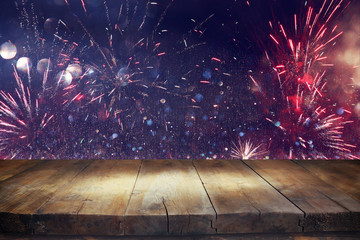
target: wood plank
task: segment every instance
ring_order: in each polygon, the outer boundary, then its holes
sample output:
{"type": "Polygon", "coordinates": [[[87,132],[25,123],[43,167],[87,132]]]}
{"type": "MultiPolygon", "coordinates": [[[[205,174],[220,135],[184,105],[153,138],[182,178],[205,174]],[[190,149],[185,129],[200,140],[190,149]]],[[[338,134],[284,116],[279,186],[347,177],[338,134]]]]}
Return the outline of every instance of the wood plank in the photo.
{"type": "Polygon", "coordinates": [[[316,161],[294,161],[298,164],[302,166],[311,172],[324,181],[333,186],[334,186],[360,202],[360,161],[348,160],[318,160],[316,161]]]}
{"type": "Polygon", "coordinates": [[[9,179],[0,183],[0,231],[5,232],[32,232],[32,216],[38,209],[41,206],[52,197],[57,190],[69,183],[71,179],[90,163],[86,161],[72,160],[58,160],[54,161],[43,161],[34,167],[26,170],[9,179]]]}
{"type": "Polygon", "coordinates": [[[302,224],[304,231],[360,231],[360,203],[347,195],[328,184],[315,176],[308,171],[293,162],[286,160],[273,160],[269,161],[259,160],[247,161],[245,163],[251,167],[279,191],[306,213],[305,218],[302,224]]]}
{"type": "Polygon", "coordinates": [[[198,160],[194,162],[195,166],[215,208],[217,215],[217,219],[214,225],[218,233],[245,233],[268,232],[301,232],[302,228],[298,226],[299,220],[303,218],[303,212],[301,211],[273,188],[242,162],[237,160],[198,160]]]}
{"type": "Polygon", "coordinates": [[[120,235],[124,234],[123,224],[122,223],[126,208],[135,183],[140,166],[142,160],[96,160],[83,171],[73,179],[69,186],[57,192],[53,198],[40,208],[34,218],[35,222],[35,234],[85,234],[108,235],[120,235]]]}
{"type": "Polygon", "coordinates": [[[125,216],[125,235],[136,235],[193,234],[206,234],[215,233],[215,229],[210,226],[215,219],[215,212],[211,204],[193,165],[191,161],[185,160],[144,160],[125,216]]]}
{"type": "Polygon", "coordinates": [[[39,160],[0,160],[0,182],[5,180],[29,168],[39,163],[41,161],[39,160]]]}
{"type": "Polygon", "coordinates": [[[120,236],[116,237],[112,236],[105,236],[85,235],[79,236],[49,235],[22,235],[4,234],[0,234],[0,240],[142,240],[140,239],[147,240],[255,240],[253,239],[260,240],[317,240],[360,240],[360,232],[318,232],[316,233],[269,233],[239,234],[224,234],[208,235],[174,236],[120,236]]]}

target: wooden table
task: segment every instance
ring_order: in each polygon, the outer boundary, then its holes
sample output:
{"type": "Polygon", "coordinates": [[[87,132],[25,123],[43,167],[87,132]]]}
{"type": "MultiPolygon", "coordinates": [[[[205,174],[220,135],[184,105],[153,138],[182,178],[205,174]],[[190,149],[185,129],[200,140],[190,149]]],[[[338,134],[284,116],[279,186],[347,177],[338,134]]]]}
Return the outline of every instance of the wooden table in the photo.
{"type": "Polygon", "coordinates": [[[316,233],[331,232],[360,232],[360,161],[344,161],[340,160],[322,161],[254,160],[243,161],[237,160],[59,160],[0,160],[0,232],[5,233],[68,235],[160,236],[241,234],[268,233],[294,233],[311,232],[316,233]]]}

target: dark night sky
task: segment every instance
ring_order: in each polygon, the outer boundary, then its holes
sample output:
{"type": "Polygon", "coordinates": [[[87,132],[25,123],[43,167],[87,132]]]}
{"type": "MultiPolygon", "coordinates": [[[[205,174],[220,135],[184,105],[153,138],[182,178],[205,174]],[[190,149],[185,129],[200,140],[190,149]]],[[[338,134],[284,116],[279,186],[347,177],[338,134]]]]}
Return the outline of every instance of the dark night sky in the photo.
{"type": "MultiPolygon", "coordinates": [[[[269,21],[281,21],[286,29],[293,29],[293,15],[306,16],[305,0],[249,0],[249,7],[246,0],[175,0],[169,8],[158,30],[165,29],[169,31],[163,35],[156,36],[155,40],[161,42],[161,50],[167,52],[162,64],[158,63],[157,71],[161,73],[160,81],[167,82],[169,91],[166,96],[168,102],[163,106],[159,102],[162,92],[156,89],[147,89],[140,94],[139,88],[127,90],[127,94],[135,96],[137,106],[142,104],[146,110],[136,122],[140,127],[125,131],[119,148],[106,140],[93,135],[84,138],[97,140],[86,146],[99,152],[106,147],[122,153],[121,158],[133,158],[133,145],[152,147],[149,152],[138,156],[148,158],[168,158],[171,152],[175,158],[194,157],[207,157],[216,153],[220,156],[229,157],[228,151],[224,154],[223,149],[231,147],[231,143],[243,132],[250,138],[258,139],[263,142],[278,136],[278,132],[270,130],[273,126],[263,119],[268,110],[261,103],[251,89],[252,83],[249,78],[249,73],[263,77],[264,82],[271,81],[271,74],[267,73],[269,67],[264,58],[264,50],[275,46],[269,37],[270,32],[269,21]],[[141,120],[146,112],[150,115],[162,116],[172,122],[174,129],[169,132],[162,132],[164,120],[159,117],[152,126],[141,125],[141,120]],[[199,82],[207,71],[212,73],[211,84],[202,86],[199,82]],[[206,44],[184,52],[183,38],[189,45],[206,42],[206,44]],[[193,31],[196,25],[213,14],[214,16],[198,28],[203,34],[193,31]],[[202,99],[189,108],[193,99],[202,95],[202,99]],[[192,72],[186,76],[189,80],[185,83],[182,78],[186,72],[192,72]],[[169,106],[172,110],[171,114],[167,114],[164,106],[169,106]],[[153,130],[157,132],[156,141],[152,139],[153,130]],[[139,100],[142,94],[149,96],[144,100],[139,100]],[[231,78],[226,77],[223,73],[231,74],[231,78]],[[181,85],[181,90],[177,89],[174,85],[181,85]],[[179,100],[177,95],[186,95],[179,100]],[[221,62],[210,60],[219,58],[221,62]],[[207,119],[214,115],[217,119],[207,119]],[[189,148],[194,154],[190,155],[189,148]]],[[[108,25],[103,0],[84,0],[87,12],[85,13],[80,0],[69,0],[70,8],[61,0],[1,0],[0,5],[0,44],[9,40],[18,46],[27,41],[25,36],[32,35],[35,28],[39,30],[44,38],[52,39],[52,32],[44,30],[44,21],[49,18],[61,19],[71,31],[71,35],[65,36],[80,44],[79,48],[88,49],[90,42],[79,23],[80,20],[98,44],[102,47],[108,44],[105,29],[108,25]],[[26,34],[19,26],[27,21],[16,8],[16,1],[20,5],[24,1],[30,18],[37,18],[37,23],[32,25],[26,34]]],[[[66,122],[69,116],[75,119],[70,129],[64,135],[72,137],[71,141],[63,140],[62,144],[66,144],[69,157],[88,157],[93,155],[78,153],[78,148],[84,141],[73,136],[77,131],[86,133],[98,128],[106,136],[110,135],[119,127],[112,122],[107,127],[100,121],[94,121],[90,124],[81,124],[87,113],[81,108],[74,107],[68,111],[60,113],[66,122]]],[[[139,0],[138,14],[130,21],[128,37],[130,42],[137,41],[138,36],[150,36],[170,0],[158,0],[155,6],[151,5],[148,10],[146,24],[141,33],[135,33],[144,14],[145,0],[139,0]]],[[[14,88],[15,83],[3,79],[14,79],[10,61],[0,58],[0,89],[8,91],[14,88]]],[[[343,28],[347,27],[343,20],[360,12],[360,4],[355,0],[341,17],[337,20],[343,28]]],[[[121,1],[108,0],[109,14],[112,23],[115,22],[121,1]]],[[[95,54],[85,57],[80,61],[97,63],[99,55],[95,54]]],[[[323,2],[319,0],[309,0],[308,4],[318,9],[323,2]]],[[[32,53],[39,59],[43,57],[34,46],[32,53]]],[[[357,145],[356,135],[346,138],[357,145]]],[[[94,108],[88,110],[99,115],[102,110],[94,108]]],[[[123,48],[119,47],[116,51],[120,60],[123,48]]],[[[136,1],[130,0],[130,10],[136,1]]],[[[277,150],[271,157],[277,156],[277,150]]],[[[127,57],[137,52],[131,52],[127,57]]],[[[123,105],[129,104],[124,100],[123,105]]],[[[131,125],[131,120],[126,124],[131,125]]]]}
{"type": "MultiPolygon", "coordinates": [[[[285,18],[292,15],[300,4],[289,4],[289,1],[270,0],[254,1],[250,1],[251,8],[246,5],[246,1],[194,0],[176,0],[169,9],[160,27],[162,29],[168,29],[171,34],[172,41],[181,40],[183,34],[192,29],[195,25],[191,19],[201,22],[209,16],[215,14],[204,26],[205,32],[200,39],[207,43],[205,50],[207,55],[229,56],[234,53],[239,58],[246,58],[251,61],[243,61],[241,68],[247,69],[253,67],[254,61],[258,61],[263,54],[263,50],[259,46],[259,39],[267,35],[269,30],[266,21],[276,15],[285,18]],[[237,40],[236,44],[232,41],[233,37],[237,40]]],[[[61,19],[71,27],[71,23],[74,22],[73,14],[76,14],[81,19],[87,19],[83,22],[90,31],[106,28],[106,19],[102,5],[98,4],[93,7],[86,2],[88,12],[85,16],[80,0],[70,0],[71,10],[65,5],[61,4],[54,4],[55,0],[35,0],[33,1],[25,1],[27,4],[34,3],[36,13],[39,19],[39,27],[42,28],[42,23],[48,18],[52,17],[61,19]]],[[[9,0],[0,2],[1,19],[0,26],[0,42],[9,41],[15,42],[19,40],[22,32],[18,31],[20,23],[19,14],[15,7],[15,1],[9,0]]],[[[147,21],[154,26],[158,20],[164,8],[170,1],[162,0],[156,8],[152,8],[149,12],[147,21]]],[[[114,4],[115,8],[110,8],[110,15],[117,15],[118,4],[114,4]]],[[[77,32],[75,22],[73,32],[77,32]]],[[[153,29],[150,25],[148,29],[153,29]]],[[[82,32],[80,28],[78,32],[82,32]]],[[[1,60],[1,64],[5,63],[1,60]]],[[[92,1],[96,3],[99,1],[92,1]]]]}

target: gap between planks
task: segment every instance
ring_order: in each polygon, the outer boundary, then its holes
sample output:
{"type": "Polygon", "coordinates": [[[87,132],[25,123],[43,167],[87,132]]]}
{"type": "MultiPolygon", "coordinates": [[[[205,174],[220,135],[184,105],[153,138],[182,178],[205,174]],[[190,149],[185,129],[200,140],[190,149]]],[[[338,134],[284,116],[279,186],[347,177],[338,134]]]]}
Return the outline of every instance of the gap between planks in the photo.
{"type": "Polygon", "coordinates": [[[217,216],[215,227],[218,233],[231,233],[272,232],[276,231],[287,232],[300,232],[303,230],[299,225],[299,220],[303,218],[303,212],[286,199],[268,183],[258,176],[254,171],[241,161],[235,160],[199,160],[194,162],[195,167],[213,206],[216,210],[217,216]]]}
{"type": "MultiPolygon", "coordinates": [[[[205,192],[206,192],[207,195],[213,209],[215,213],[215,217],[216,221],[218,219],[218,215],[217,210],[216,210],[207,190],[203,181],[194,163],[194,160],[192,160],[192,165],[195,169],[198,177],[201,182],[205,192]]],[[[218,232],[216,227],[213,226],[213,222],[211,222],[211,228],[214,228],[216,233],[218,232]]]]}
{"type": "MultiPolygon", "coordinates": [[[[306,214],[304,221],[302,223],[305,232],[314,231],[358,231],[360,228],[360,203],[335,187],[312,173],[291,161],[278,160],[268,161],[255,160],[246,162],[251,167],[279,191],[283,193],[288,198],[302,209],[306,214]]],[[[314,160],[313,164],[317,164],[314,160]]]]}
{"type": "MultiPolygon", "coordinates": [[[[273,185],[267,180],[256,171],[250,166],[246,163],[246,161],[241,160],[242,162],[256,174],[268,184],[279,193],[290,202],[302,212],[303,212],[304,216],[305,219],[306,215],[306,212],[301,209],[301,208],[285,195],[280,191],[273,185]]],[[[303,227],[302,232],[304,232],[304,228],[303,227]]],[[[299,225],[300,227],[300,224],[299,225]]]]}
{"type": "Polygon", "coordinates": [[[166,234],[189,234],[197,232],[202,233],[216,233],[214,228],[211,227],[211,221],[214,220],[216,215],[200,179],[197,174],[192,162],[188,160],[158,160],[154,162],[151,160],[145,160],[142,165],[139,176],[132,193],[129,206],[127,208],[125,216],[125,235],[166,234]]]}
{"type": "MultiPolygon", "coordinates": [[[[304,214],[304,217],[306,217],[306,213],[290,199],[292,197],[286,196],[286,193],[283,193],[281,189],[277,189],[275,185],[271,183],[272,180],[267,179],[266,175],[263,176],[259,173],[252,167],[249,165],[253,165],[248,161],[238,161],[243,163],[247,168],[259,177],[268,185],[276,191],[286,199],[304,214]]],[[[201,177],[195,163],[200,160],[191,160],[192,167],[195,169],[197,177],[201,183],[202,187],[206,194],[209,202],[210,202],[211,206],[215,213],[215,219],[218,219],[218,213],[207,189],[202,178],[201,177]]],[[[134,183],[131,190],[127,204],[125,208],[125,214],[127,211],[132,198],[135,193],[135,188],[137,184],[140,173],[144,163],[144,160],[142,160],[139,165],[134,183]]],[[[76,177],[87,168],[91,165],[93,161],[87,161],[88,163],[76,174],[72,177],[68,183],[63,185],[58,189],[55,190],[54,195],[59,191],[67,186],[69,186],[76,177]]],[[[302,168],[308,172],[323,183],[328,184],[322,180],[312,172],[299,164],[293,161],[288,161],[295,165],[302,168]]],[[[163,198],[162,203],[164,206],[166,212],[167,224],[167,232],[169,232],[169,214],[163,198]]],[[[346,207],[337,202],[333,197],[327,195],[321,192],[322,195],[327,198],[331,201],[345,208],[346,207]]],[[[33,166],[21,172],[14,175],[15,176],[35,167],[33,166]]],[[[43,202],[39,208],[44,205],[48,203],[51,198],[43,202]]],[[[39,166],[36,163],[35,166],[39,166]]],[[[214,228],[216,231],[218,230],[214,228]]]]}

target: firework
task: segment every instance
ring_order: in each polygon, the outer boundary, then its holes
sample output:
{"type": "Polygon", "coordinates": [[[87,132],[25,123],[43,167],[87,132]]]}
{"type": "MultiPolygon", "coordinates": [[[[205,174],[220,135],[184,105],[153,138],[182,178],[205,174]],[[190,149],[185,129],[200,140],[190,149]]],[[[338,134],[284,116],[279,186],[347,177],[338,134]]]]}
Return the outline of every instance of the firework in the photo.
{"type": "MultiPolygon", "coordinates": [[[[348,0],[326,0],[313,7],[311,2],[304,1],[305,16],[298,12],[283,24],[277,21],[269,22],[271,34],[266,34],[267,43],[261,38],[254,39],[264,43],[269,70],[262,71],[264,79],[250,70],[255,64],[256,54],[264,55],[251,41],[249,32],[243,31],[251,16],[250,9],[262,5],[252,1],[226,1],[221,4],[215,1],[185,1],[98,0],[94,1],[48,1],[40,6],[39,1],[9,1],[17,7],[19,28],[12,27],[0,35],[0,73],[1,77],[0,112],[0,158],[85,158],[89,159],[134,158],[223,158],[230,157],[238,159],[259,158],[354,158],[357,141],[356,134],[349,134],[348,126],[354,125],[350,101],[343,97],[341,103],[332,97],[334,87],[329,78],[334,75],[331,50],[342,34],[334,19],[348,6],[348,0]],[[232,144],[232,155],[229,139],[240,136],[242,140],[232,144]]],[[[10,16],[9,25],[17,24],[14,16],[10,16]]],[[[289,9],[284,5],[278,9],[289,9]]]]}
{"type": "Polygon", "coordinates": [[[87,27],[86,23],[93,20],[89,10],[82,9],[89,15],[83,20],[79,17],[77,20],[85,34],[89,40],[90,45],[86,47],[83,60],[89,62],[93,76],[88,81],[86,88],[86,93],[90,98],[90,103],[98,104],[98,108],[103,109],[97,113],[101,115],[101,119],[105,120],[110,117],[116,120],[123,130],[129,124],[123,124],[126,120],[131,121],[130,125],[133,129],[138,118],[133,116],[141,116],[140,121],[144,123],[156,117],[156,114],[152,114],[148,111],[149,93],[156,91],[167,93],[166,83],[163,76],[161,76],[161,62],[163,57],[167,54],[163,47],[160,39],[162,34],[166,34],[167,30],[160,28],[161,23],[173,1],[169,1],[165,7],[158,21],[154,26],[152,32],[148,32],[144,27],[148,24],[148,16],[150,9],[158,7],[156,2],[148,1],[144,3],[139,1],[134,2],[128,1],[112,2],[104,1],[102,7],[106,23],[103,27],[100,39],[97,34],[92,33],[87,27]],[[113,15],[109,13],[109,9],[117,9],[117,13],[113,15]]]}
{"type": "MultiPolygon", "coordinates": [[[[88,26],[88,22],[93,22],[91,10],[87,9],[87,16],[76,19],[90,42],[81,58],[89,64],[93,70],[93,75],[89,78],[84,90],[90,101],[89,113],[86,117],[87,121],[99,120],[107,124],[113,133],[119,134],[123,145],[130,146],[131,151],[138,152],[131,144],[125,143],[137,139],[136,145],[140,145],[144,136],[155,138],[159,142],[167,142],[168,147],[161,143],[153,146],[153,148],[160,148],[175,149],[168,144],[175,137],[182,134],[174,131],[174,125],[179,123],[179,117],[170,118],[172,111],[182,105],[186,108],[191,108],[194,100],[189,93],[192,82],[185,79],[192,70],[184,70],[177,60],[205,43],[196,41],[205,30],[204,24],[213,17],[210,15],[203,20],[198,22],[192,19],[193,25],[191,29],[184,33],[179,38],[173,37],[171,31],[164,28],[162,24],[172,6],[174,1],[155,2],[149,1],[104,1],[96,10],[102,12],[105,22],[100,30],[96,29],[103,34],[94,34],[94,28],[88,26]],[[155,11],[159,12],[159,17],[152,19],[148,16],[155,11]],[[115,9],[111,14],[108,9],[115,9]]],[[[149,147],[153,144],[144,142],[140,148],[149,147]]],[[[171,152],[166,156],[172,158],[171,152]]]]}
{"type": "MultiPolygon", "coordinates": [[[[22,50],[18,54],[20,58],[17,61],[16,66],[17,70],[23,74],[27,74],[28,83],[30,87],[34,84],[34,90],[41,86],[41,95],[47,95],[52,98],[59,94],[61,103],[68,106],[74,101],[82,99],[84,96],[81,91],[85,83],[83,83],[91,70],[90,66],[79,61],[82,54],[82,42],[75,42],[76,37],[74,33],[65,22],[60,19],[52,18],[41,18],[34,3],[22,2],[21,6],[15,2],[19,15],[21,36],[17,47],[22,50]]],[[[80,39],[80,41],[84,39],[83,35],[80,39]]]]}
{"type": "Polygon", "coordinates": [[[1,157],[10,159],[17,158],[42,158],[51,156],[51,147],[52,141],[41,135],[46,135],[47,126],[53,122],[54,115],[43,111],[40,107],[41,98],[32,96],[29,86],[26,87],[14,68],[14,74],[17,84],[16,95],[14,96],[1,90],[0,94],[3,99],[0,103],[0,112],[1,116],[0,121],[0,131],[1,135],[0,140],[0,147],[1,157]]]}
{"type": "Polygon", "coordinates": [[[244,141],[246,142],[242,142],[240,138],[239,138],[237,143],[233,142],[233,146],[231,149],[231,157],[237,159],[241,159],[245,160],[250,159],[261,159],[265,157],[265,156],[268,152],[267,151],[262,149],[263,145],[264,144],[260,144],[256,145],[252,142],[249,140],[244,141]]]}
{"type": "MultiPolygon", "coordinates": [[[[153,137],[164,139],[172,137],[157,135],[160,125],[170,134],[174,134],[172,122],[166,118],[175,104],[179,102],[178,98],[188,101],[179,90],[182,86],[173,86],[167,79],[169,75],[168,70],[162,67],[162,59],[168,55],[166,50],[173,49],[172,55],[178,55],[194,48],[199,45],[186,39],[194,32],[202,34],[202,26],[211,16],[196,25],[194,29],[184,34],[181,43],[185,44],[183,49],[171,48],[168,43],[162,42],[163,36],[167,35],[167,30],[160,27],[173,1],[169,1],[165,4],[149,1],[145,2],[137,1],[105,1],[92,9],[83,1],[82,8],[85,14],[78,13],[72,2],[66,2],[69,12],[75,13],[66,20],[53,18],[41,19],[36,12],[36,6],[32,3],[23,3],[17,7],[20,14],[21,26],[25,34],[23,45],[16,47],[24,49],[22,58],[18,59],[20,75],[27,75],[29,91],[34,99],[41,98],[43,102],[54,104],[52,116],[59,116],[63,123],[70,125],[62,134],[64,145],[67,149],[67,158],[74,156],[102,157],[111,151],[111,157],[120,156],[125,144],[133,151],[134,145],[127,143],[136,137],[138,142],[135,152],[144,147],[140,142],[140,134],[144,134],[144,129],[153,137]],[[94,22],[94,12],[104,15],[105,22],[99,22],[97,28],[89,27],[89,23],[94,22]],[[162,11],[156,23],[149,17],[152,12],[162,11]],[[37,72],[33,70],[31,62],[37,62],[37,72]],[[91,129],[84,122],[92,123],[91,129]],[[176,91],[168,90],[168,86],[176,91]],[[82,147],[85,151],[77,151],[82,147]],[[44,21],[44,27],[39,23],[44,21]],[[42,76],[41,82],[38,76],[42,76]]],[[[1,55],[4,59],[12,58],[16,49],[10,42],[2,44],[1,55]]],[[[55,131],[62,126],[53,126],[55,131]]]]}
{"type": "Polygon", "coordinates": [[[325,0],[317,13],[312,7],[308,7],[304,24],[295,13],[293,20],[293,29],[288,29],[280,23],[274,24],[270,20],[269,24],[274,33],[269,35],[275,46],[275,50],[266,52],[266,56],[275,75],[275,81],[272,85],[275,90],[271,93],[262,91],[262,89],[272,89],[267,86],[263,86],[250,75],[252,81],[258,90],[258,94],[266,99],[268,103],[266,110],[271,114],[265,119],[280,129],[282,135],[281,142],[288,154],[288,158],[300,158],[304,159],[313,158],[331,158],[335,157],[354,158],[351,152],[355,146],[344,142],[342,138],[344,126],[352,121],[346,121],[346,114],[350,116],[351,112],[345,109],[338,115],[331,105],[329,105],[330,99],[325,96],[326,88],[326,72],[333,64],[328,62],[327,53],[330,47],[343,32],[337,32],[337,26],[332,24],[334,16],[338,15],[350,3],[343,1],[329,1],[325,0]]]}
{"type": "Polygon", "coordinates": [[[77,104],[82,100],[83,96],[78,87],[87,70],[82,75],[82,68],[78,59],[78,44],[65,39],[68,31],[66,24],[60,20],[50,19],[45,20],[44,29],[53,31],[52,37],[45,38],[46,32],[41,30],[34,5],[27,6],[25,2],[21,5],[17,6],[17,10],[21,13],[20,24],[23,36],[17,45],[10,42],[2,43],[1,56],[5,59],[17,58],[16,63],[12,64],[14,78],[16,83],[14,91],[9,92],[1,91],[0,114],[0,143],[1,147],[0,154],[1,158],[18,159],[47,158],[60,158],[63,151],[58,150],[69,140],[65,135],[67,128],[63,128],[62,124],[66,124],[66,118],[72,105],[77,104]],[[62,28],[66,29],[64,33],[60,34],[62,28]],[[53,29],[49,29],[49,25],[53,25],[53,29]],[[22,49],[18,53],[17,49],[22,49]]]}

